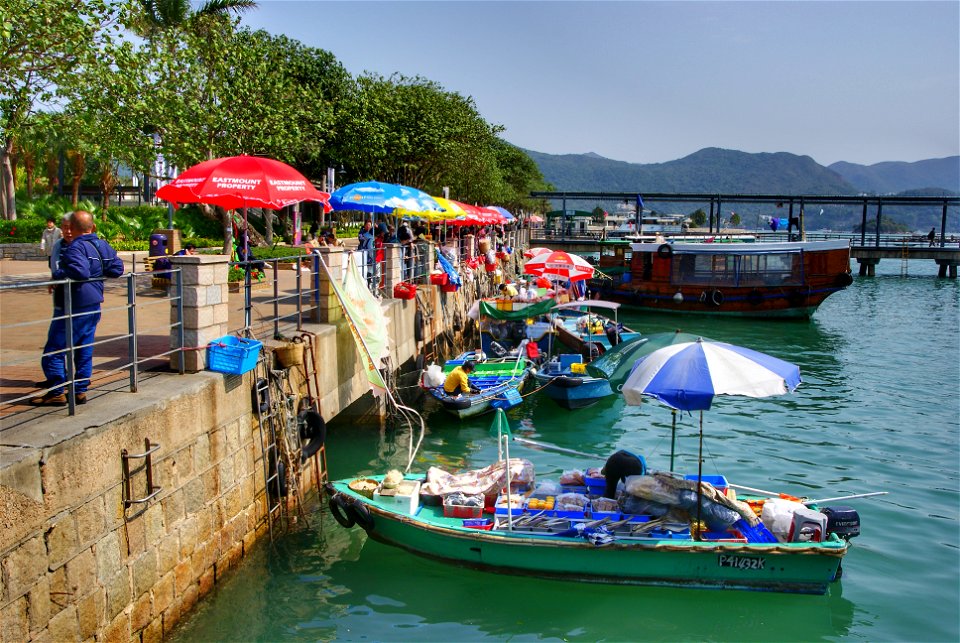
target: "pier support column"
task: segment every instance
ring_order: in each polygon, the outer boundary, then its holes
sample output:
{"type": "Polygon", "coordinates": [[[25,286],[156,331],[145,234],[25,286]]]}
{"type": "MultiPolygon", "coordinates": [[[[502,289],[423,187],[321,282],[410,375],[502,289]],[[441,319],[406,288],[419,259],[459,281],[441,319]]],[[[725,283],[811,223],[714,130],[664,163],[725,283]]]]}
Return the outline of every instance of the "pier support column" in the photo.
{"type": "MultiPolygon", "coordinates": [[[[182,288],[182,320],[179,314],[179,301],[172,299],[170,318],[172,324],[183,321],[183,346],[189,348],[206,346],[209,342],[228,333],[228,288],[227,281],[229,266],[229,257],[225,255],[193,255],[189,256],[173,256],[169,258],[172,268],[181,270],[182,288]]],[[[206,369],[207,350],[186,350],[181,353],[170,354],[171,369],[179,370],[182,358],[184,371],[192,373],[206,369]]],[[[170,333],[170,348],[180,348],[180,328],[172,325],[170,333]]],[[[176,284],[176,277],[174,273],[172,282],[176,284]]]]}
{"type": "Polygon", "coordinates": [[[957,279],[957,264],[950,261],[942,260],[935,260],[938,266],[938,278],[944,278],[957,279]]]}
{"type": "MultiPolygon", "coordinates": [[[[317,299],[317,304],[313,311],[311,318],[314,323],[329,323],[337,321],[343,318],[343,310],[330,282],[330,277],[325,269],[321,266],[314,281],[316,285],[317,291],[314,295],[317,299]]],[[[319,253],[329,269],[335,279],[342,275],[348,256],[341,247],[324,247],[319,249],[319,253]]]]}
{"type": "Polygon", "coordinates": [[[881,259],[873,258],[862,258],[857,260],[859,267],[859,276],[867,276],[871,277],[875,276],[875,268],[881,259]]]}
{"type": "Polygon", "coordinates": [[[384,244],[384,285],[385,297],[392,298],[395,286],[403,281],[402,268],[403,264],[402,255],[402,247],[398,244],[394,243],[384,244]]]}
{"type": "Polygon", "coordinates": [[[462,237],[463,240],[464,256],[460,259],[464,261],[473,259],[476,254],[475,235],[467,234],[462,237]]]}

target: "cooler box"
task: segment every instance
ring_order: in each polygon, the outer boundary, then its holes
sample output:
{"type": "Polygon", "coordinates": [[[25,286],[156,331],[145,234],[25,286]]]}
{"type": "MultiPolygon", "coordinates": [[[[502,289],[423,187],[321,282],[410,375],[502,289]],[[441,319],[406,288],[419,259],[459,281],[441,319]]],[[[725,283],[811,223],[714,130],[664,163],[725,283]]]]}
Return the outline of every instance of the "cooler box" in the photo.
{"type": "Polygon", "coordinates": [[[418,480],[404,480],[394,489],[388,489],[378,488],[373,494],[373,500],[393,509],[413,516],[418,510],[420,502],[420,490],[421,482],[418,480]]]}

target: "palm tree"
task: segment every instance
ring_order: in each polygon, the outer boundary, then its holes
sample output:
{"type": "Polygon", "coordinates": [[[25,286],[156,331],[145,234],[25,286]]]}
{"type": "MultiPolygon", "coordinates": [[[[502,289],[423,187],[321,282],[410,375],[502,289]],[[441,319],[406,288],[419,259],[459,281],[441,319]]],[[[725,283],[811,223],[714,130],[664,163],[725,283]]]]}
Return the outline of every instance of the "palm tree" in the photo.
{"type": "Polygon", "coordinates": [[[223,17],[232,12],[238,14],[257,6],[256,0],[209,0],[196,10],[192,9],[190,0],[137,0],[142,10],[141,23],[138,28],[142,35],[149,36],[169,29],[187,27],[199,17],[223,17]]]}

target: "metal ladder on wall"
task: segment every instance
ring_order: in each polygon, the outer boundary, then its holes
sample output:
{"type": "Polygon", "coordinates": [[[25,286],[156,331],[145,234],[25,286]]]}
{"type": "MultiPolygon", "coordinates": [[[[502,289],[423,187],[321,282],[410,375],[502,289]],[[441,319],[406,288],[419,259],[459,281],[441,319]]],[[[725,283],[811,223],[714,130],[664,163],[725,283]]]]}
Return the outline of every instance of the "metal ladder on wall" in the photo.
{"type": "MultiPolygon", "coordinates": [[[[319,380],[316,365],[313,340],[314,335],[304,331],[301,335],[304,345],[304,355],[302,367],[307,391],[307,400],[309,404],[318,414],[320,413],[319,380]]],[[[314,475],[314,481],[319,497],[323,497],[322,489],[324,484],[329,481],[326,453],[324,442],[313,455],[314,475]]]]}
{"type": "Polygon", "coordinates": [[[904,240],[901,247],[901,257],[900,276],[904,277],[908,276],[909,250],[907,242],[904,240]]]}
{"type": "Polygon", "coordinates": [[[275,539],[274,524],[279,523],[285,518],[286,511],[283,491],[286,483],[277,437],[278,420],[271,383],[269,361],[272,357],[268,354],[261,353],[254,371],[254,384],[252,401],[257,418],[261,449],[261,459],[264,475],[264,485],[262,489],[255,489],[255,498],[263,495],[266,512],[265,520],[268,524],[271,541],[275,539]]]}

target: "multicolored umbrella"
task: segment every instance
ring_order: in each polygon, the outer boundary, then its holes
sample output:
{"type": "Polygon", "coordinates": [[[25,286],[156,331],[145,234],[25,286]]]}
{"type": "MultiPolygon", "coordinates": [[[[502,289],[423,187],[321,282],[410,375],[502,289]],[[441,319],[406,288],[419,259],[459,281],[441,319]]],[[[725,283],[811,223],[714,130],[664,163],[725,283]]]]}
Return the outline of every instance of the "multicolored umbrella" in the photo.
{"type": "Polygon", "coordinates": [[[554,250],[544,247],[533,247],[524,252],[523,256],[527,258],[533,258],[540,255],[546,253],[550,253],[554,250]]]}
{"type": "Polygon", "coordinates": [[[595,268],[580,256],[561,251],[555,251],[548,253],[543,253],[535,257],[526,263],[523,271],[528,274],[561,280],[567,280],[571,282],[585,280],[593,276],[595,268]]]}
{"type": "MultiPolygon", "coordinates": [[[[741,395],[751,397],[767,397],[792,392],[801,382],[799,366],[753,350],[725,343],[708,341],[699,338],[693,342],[682,342],[661,348],[638,360],[633,371],[621,388],[627,405],[639,405],[644,397],[652,397],[674,409],[687,411],[700,410],[700,464],[702,473],[703,411],[709,409],[715,395],[741,395]]],[[[671,471],[673,467],[673,457],[671,452],[671,471]]]]}
{"type": "Polygon", "coordinates": [[[517,218],[504,208],[497,206],[486,206],[490,209],[497,211],[503,218],[504,222],[508,223],[513,221],[517,218]]]}
{"type": "Polygon", "coordinates": [[[417,212],[442,211],[441,206],[428,194],[418,189],[407,186],[373,181],[350,184],[342,187],[333,192],[330,198],[330,204],[334,210],[353,210],[372,213],[390,214],[401,208],[404,212],[417,212]]]}

